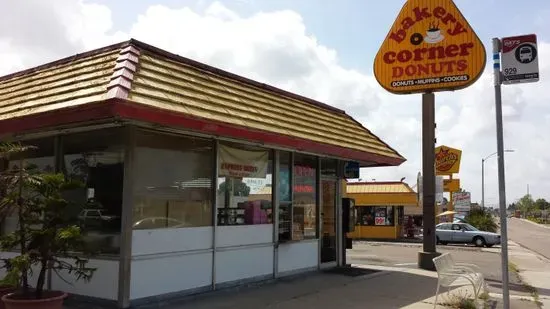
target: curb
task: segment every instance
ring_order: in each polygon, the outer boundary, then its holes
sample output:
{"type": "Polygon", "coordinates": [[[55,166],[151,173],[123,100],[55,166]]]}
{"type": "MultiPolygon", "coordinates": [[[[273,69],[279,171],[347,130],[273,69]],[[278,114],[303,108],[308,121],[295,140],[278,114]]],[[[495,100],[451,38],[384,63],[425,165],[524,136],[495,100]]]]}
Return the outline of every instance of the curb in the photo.
{"type": "MultiPolygon", "coordinates": [[[[422,243],[396,242],[391,242],[371,241],[361,241],[360,243],[366,244],[374,246],[383,246],[406,247],[412,247],[410,248],[418,247],[422,247],[423,245],[422,243]]],[[[485,248],[477,247],[460,246],[448,245],[437,245],[436,248],[441,249],[459,251],[481,251],[485,248]]]]}
{"type": "Polygon", "coordinates": [[[520,219],[520,220],[534,225],[538,226],[542,228],[550,229],[550,226],[548,226],[534,222],[527,219],[521,218],[520,219]]]}

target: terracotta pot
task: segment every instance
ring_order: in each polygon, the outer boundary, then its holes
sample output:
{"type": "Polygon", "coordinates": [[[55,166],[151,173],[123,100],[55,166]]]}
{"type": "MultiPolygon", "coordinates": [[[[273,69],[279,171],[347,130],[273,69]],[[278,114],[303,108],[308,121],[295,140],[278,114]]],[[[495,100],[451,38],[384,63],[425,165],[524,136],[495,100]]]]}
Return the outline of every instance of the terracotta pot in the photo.
{"type": "Polygon", "coordinates": [[[11,293],[3,296],[2,299],[6,309],[62,309],[64,300],[68,295],[67,293],[56,291],[44,291],[44,298],[40,299],[23,299],[15,293],[11,293]]]}
{"type": "MultiPolygon", "coordinates": [[[[15,291],[15,288],[6,286],[0,286],[0,298],[15,291]]],[[[2,301],[0,301],[0,309],[4,309],[5,307],[4,302],[2,301]]]]}

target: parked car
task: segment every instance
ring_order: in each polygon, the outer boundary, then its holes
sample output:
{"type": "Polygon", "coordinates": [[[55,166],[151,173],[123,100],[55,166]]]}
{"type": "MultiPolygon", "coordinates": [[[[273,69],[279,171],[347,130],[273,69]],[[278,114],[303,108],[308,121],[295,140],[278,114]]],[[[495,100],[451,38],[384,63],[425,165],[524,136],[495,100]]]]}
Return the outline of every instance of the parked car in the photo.
{"type": "Polygon", "coordinates": [[[481,231],[469,224],[465,223],[441,223],[436,226],[436,242],[443,245],[450,243],[467,244],[473,244],[479,247],[488,246],[486,247],[491,247],[495,245],[500,244],[501,240],[500,235],[496,233],[481,231]]]}
{"type": "Polygon", "coordinates": [[[192,226],[192,225],[186,223],[173,218],[161,217],[148,217],[138,221],[133,224],[133,229],[149,229],[172,228],[182,228],[192,226]]]}
{"type": "Polygon", "coordinates": [[[120,229],[120,216],[113,215],[108,213],[106,209],[84,209],[79,213],[78,218],[82,227],[87,228],[116,228],[120,229]]]}

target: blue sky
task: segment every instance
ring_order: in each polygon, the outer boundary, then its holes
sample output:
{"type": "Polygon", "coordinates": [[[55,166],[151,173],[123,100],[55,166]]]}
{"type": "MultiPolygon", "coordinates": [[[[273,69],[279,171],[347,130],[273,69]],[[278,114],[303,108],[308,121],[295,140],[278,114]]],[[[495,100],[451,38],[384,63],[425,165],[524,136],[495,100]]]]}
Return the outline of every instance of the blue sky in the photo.
{"type": "MultiPolygon", "coordinates": [[[[374,80],[372,69],[374,56],[405,1],[401,0],[175,0],[26,0],[5,2],[0,15],[0,75],[20,70],[131,38],[135,38],[171,52],[315,99],[344,110],[407,158],[407,162],[398,167],[363,169],[361,177],[366,180],[398,180],[405,176],[408,183],[415,184],[417,172],[421,170],[421,119],[419,95],[400,96],[389,94],[374,80]]],[[[505,146],[517,151],[506,155],[508,201],[514,201],[526,193],[527,183],[533,196],[550,199],[550,140],[547,133],[550,129],[550,97],[546,90],[550,85],[550,36],[550,0],[455,0],[457,5],[489,50],[492,37],[537,33],[539,41],[539,60],[541,79],[539,83],[503,87],[505,146]]],[[[436,99],[437,143],[464,150],[459,177],[464,188],[471,191],[475,202],[481,198],[481,159],[496,150],[493,85],[490,59],[483,77],[469,88],[454,92],[437,93],[436,99]]],[[[498,202],[496,160],[491,158],[485,167],[487,204],[494,205],[498,202]]]]}
{"type": "MultiPolygon", "coordinates": [[[[291,10],[298,12],[302,17],[309,33],[317,38],[321,43],[338,51],[340,63],[345,67],[358,69],[368,74],[372,74],[372,60],[403,4],[403,0],[376,1],[372,0],[281,0],[221,0],[220,2],[243,17],[253,15],[260,11],[291,10]]],[[[550,1],[546,0],[515,1],[509,0],[455,0],[456,4],[468,20],[487,47],[491,46],[491,38],[529,33],[537,33],[542,40],[550,41],[550,1]]],[[[100,0],[95,2],[105,4],[112,8],[115,28],[127,29],[135,20],[135,16],[142,13],[151,5],[160,4],[175,8],[185,6],[200,10],[205,8],[213,1],[197,0],[134,0],[131,5],[122,1],[100,0]]]]}

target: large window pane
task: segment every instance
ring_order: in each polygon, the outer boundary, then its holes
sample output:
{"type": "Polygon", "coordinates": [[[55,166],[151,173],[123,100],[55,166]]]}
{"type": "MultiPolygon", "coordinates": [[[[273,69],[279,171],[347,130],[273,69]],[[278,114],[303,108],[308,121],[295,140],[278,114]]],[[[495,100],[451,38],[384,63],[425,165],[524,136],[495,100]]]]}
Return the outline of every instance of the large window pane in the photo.
{"type": "MultiPolygon", "coordinates": [[[[30,171],[40,173],[55,173],[54,144],[54,140],[53,136],[48,138],[22,141],[19,144],[26,146],[33,146],[32,150],[28,151],[20,155],[12,155],[8,158],[4,158],[0,164],[0,172],[3,180],[13,177],[17,174],[21,166],[30,171]]],[[[1,214],[4,219],[1,223],[1,233],[12,233],[17,227],[18,217],[17,219],[16,209],[10,209],[10,212],[1,214]]],[[[3,181],[0,179],[0,195],[8,188],[2,186],[3,181]]]]}
{"type": "Polygon", "coordinates": [[[296,153],[294,161],[293,173],[294,177],[293,192],[294,193],[292,214],[293,218],[292,237],[293,240],[298,240],[312,238],[316,238],[317,234],[317,215],[316,211],[317,183],[317,157],[297,154],[296,153]]]}
{"type": "Polygon", "coordinates": [[[217,195],[217,224],[221,226],[226,225],[244,225],[269,224],[273,223],[272,212],[272,152],[266,149],[242,145],[225,143],[220,145],[218,153],[219,157],[217,195]]]}
{"type": "Polygon", "coordinates": [[[369,226],[394,226],[394,206],[369,206],[367,207],[357,207],[358,211],[358,225],[369,226]]]}
{"type": "Polygon", "coordinates": [[[208,226],[212,226],[212,205],[213,141],[205,139],[168,135],[146,131],[140,131],[137,138],[137,146],[135,156],[134,203],[134,229],[182,228],[208,226]]]}
{"type": "Polygon", "coordinates": [[[80,181],[84,187],[65,193],[65,198],[73,203],[71,214],[79,224],[90,248],[99,252],[115,254],[119,252],[120,246],[120,238],[124,169],[124,135],[122,130],[117,128],[100,130],[61,136],[63,157],[61,169],[67,178],[80,181]]]}

